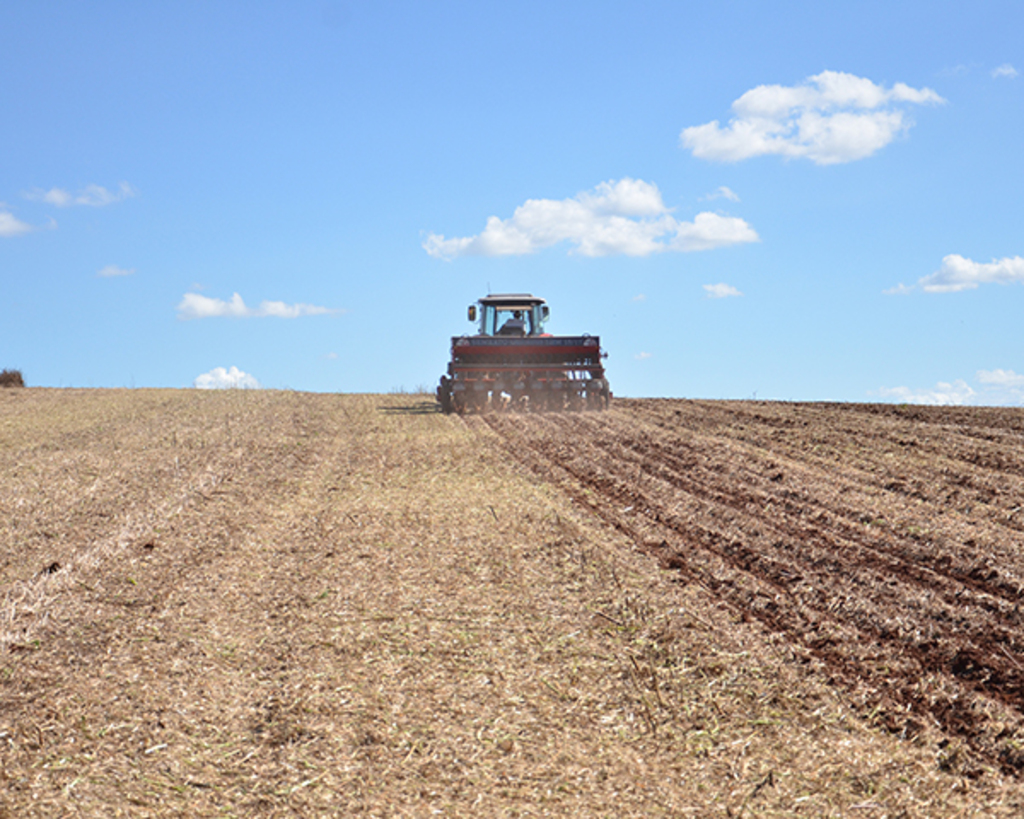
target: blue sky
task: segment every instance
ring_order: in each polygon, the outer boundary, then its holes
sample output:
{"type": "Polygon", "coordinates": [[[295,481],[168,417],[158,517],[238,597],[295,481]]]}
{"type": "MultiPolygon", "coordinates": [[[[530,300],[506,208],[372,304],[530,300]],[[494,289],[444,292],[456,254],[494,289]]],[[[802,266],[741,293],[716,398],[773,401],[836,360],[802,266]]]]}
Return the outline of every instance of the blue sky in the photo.
{"type": "Polygon", "coordinates": [[[954,3],[380,2],[0,3],[0,367],[20,368],[32,386],[120,387],[249,385],[319,391],[378,392],[434,385],[446,366],[450,336],[471,331],[464,308],[486,292],[529,291],[548,298],[552,332],[601,334],[613,391],[618,395],[997,404],[1024,404],[1024,39],[1024,7],[1018,2],[954,3]]]}

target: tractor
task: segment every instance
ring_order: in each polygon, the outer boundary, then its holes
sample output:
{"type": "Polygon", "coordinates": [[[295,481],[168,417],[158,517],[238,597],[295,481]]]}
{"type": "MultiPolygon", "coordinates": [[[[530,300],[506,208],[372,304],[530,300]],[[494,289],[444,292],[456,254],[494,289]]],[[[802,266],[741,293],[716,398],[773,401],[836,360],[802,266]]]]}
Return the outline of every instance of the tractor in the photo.
{"type": "Polygon", "coordinates": [[[608,354],[601,352],[599,337],[586,334],[575,336],[555,336],[543,331],[549,316],[549,308],[544,299],[528,294],[492,294],[468,307],[468,321],[479,323],[477,334],[453,337],[447,374],[442,376],[437,391],[437,399],[444,413],[480,413],[490,411],[546,412],[589,409],[600,410],[608,407],[611,395],[603,363],[608,354]]]}

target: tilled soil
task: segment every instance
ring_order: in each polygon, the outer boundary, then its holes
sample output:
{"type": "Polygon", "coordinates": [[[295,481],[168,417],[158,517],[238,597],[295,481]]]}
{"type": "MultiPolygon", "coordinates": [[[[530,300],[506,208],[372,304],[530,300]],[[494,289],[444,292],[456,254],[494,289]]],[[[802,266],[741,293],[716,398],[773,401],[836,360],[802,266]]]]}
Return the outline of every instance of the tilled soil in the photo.
{"type": "Polygon", "coordinates": [[[938,726],[950,750],[941,765],[969,776],[990,764],[1019,777],[1024,769],[1024,628],[1020,606],[1024,570],[1024,411],[1012,409],[649,400],[618,400],[612,412],[553,415],[488,415],[478,419],[502,436],[508,449],[678,574],[679,582],[699,585],[730,606],[740,619],[757,622],[813,664],[865,715],[906,738],[938,726]]]}
{"type": "Polygon", "coordinates": [[[1021,816],[1018,571],[1021,412],[670,401],[618,401],[609,412],[462,417],[441,414],[430,397],[321,395],[266,391],[0,390],[0,816],[747,816],[1021,816]]]}

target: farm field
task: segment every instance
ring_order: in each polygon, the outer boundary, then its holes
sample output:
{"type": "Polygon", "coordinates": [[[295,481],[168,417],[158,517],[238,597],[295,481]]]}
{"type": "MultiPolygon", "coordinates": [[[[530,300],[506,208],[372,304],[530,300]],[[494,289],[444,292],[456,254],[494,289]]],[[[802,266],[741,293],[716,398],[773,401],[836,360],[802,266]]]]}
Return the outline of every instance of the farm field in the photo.
{"type": "Polygon", "coordinates": [[[0,816],[326,815],[587,816],[1015,816],[1024,811],[1024,627],[1019,607],[1024,571],[1024,410],[620,399],[604,414],[443,416],[427,396],[325,395],[262,391],[86,390],[0,390],[0,816]]]}

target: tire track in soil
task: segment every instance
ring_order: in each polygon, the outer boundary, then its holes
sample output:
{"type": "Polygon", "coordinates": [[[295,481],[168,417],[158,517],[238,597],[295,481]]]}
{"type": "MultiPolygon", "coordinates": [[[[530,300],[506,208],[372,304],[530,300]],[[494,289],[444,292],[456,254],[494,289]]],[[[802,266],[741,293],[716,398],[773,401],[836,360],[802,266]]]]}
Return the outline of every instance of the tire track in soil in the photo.
{"type": "Polygon", "coordinates": [[[891,730],[911,737],[929,723],[966,744],[977,758],[1020,777],[1024,763],[1024,620],[1018,607],[1024,566],[1017,526],[1002,511],[1024,496],[1024,480],[1017,476],[1024,452],[1024,413],[957,412],[957,434],[933,443],[950,420],[938,413],[907,419],[860,411],[855,406],[659,401],[618,401],[612,412],[535,415],[486,415],[481,418],[517,457],[551,480],[686,581],[700,582],[745,619],[758,619],[769,632],[784,635],[796,652],[817,659],[829,681],[848,690],[853,704],[891,730]],[[999,506],[968,520],[946,500],[954,486],[1000,484],[999,506]],[[931,491],[927,499],[910,499],[891,485],[894,471],[913,481],[926,475],[931,491]],[[818,450],[848,451],[854,441],[857,455],[837,465],[822,459],[818,450]],[[887,461],[894,445],[916,453],[895,466],[887,461]],[[994,423],[1002,423],[999,457],[983,451],[992,445],[994,423]],[[796,442],[773,437],[782,421],[795,429],[796,442]],[[901,522],[901,527],[870,525],[876,515],[901,522]],[[800,443],[815,440],[813,452],[800,443]]]}

